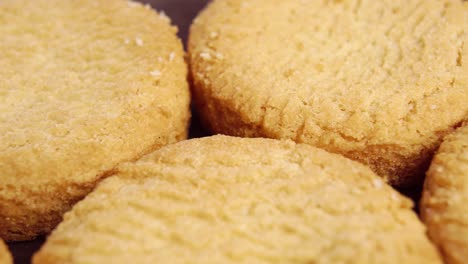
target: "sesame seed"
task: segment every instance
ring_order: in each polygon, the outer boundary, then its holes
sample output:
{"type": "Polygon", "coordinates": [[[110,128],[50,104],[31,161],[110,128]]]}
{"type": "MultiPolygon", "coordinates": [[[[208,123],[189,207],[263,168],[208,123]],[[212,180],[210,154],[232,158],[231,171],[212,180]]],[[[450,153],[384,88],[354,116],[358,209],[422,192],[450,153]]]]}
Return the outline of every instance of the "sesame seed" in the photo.
{"type": "Polygon", "coordinates": [[[437,109],[437,106],[436,105],[432,105],[431,104],[430,109],[433,110],[437,109]]]}
{"type": "Polygon", "coordinates": [[[175,56],[175,52],[171,52],[169,56],[169,61],[171,61],[172,62],[175,58],[176,54],[175,56]]]}
{"type": "Polygon", "coordinates": [[[127,46],[130,42],[130,40],[126,38],[125,37],[124,42],[127,46]]]}

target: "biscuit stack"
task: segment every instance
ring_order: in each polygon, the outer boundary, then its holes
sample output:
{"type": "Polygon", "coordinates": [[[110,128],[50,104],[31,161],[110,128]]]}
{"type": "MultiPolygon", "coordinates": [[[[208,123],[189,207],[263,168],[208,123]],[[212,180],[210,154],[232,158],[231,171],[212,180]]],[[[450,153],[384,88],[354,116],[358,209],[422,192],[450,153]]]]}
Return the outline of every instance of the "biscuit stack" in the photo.
{"type": "Polygon", "coordinates": [[[190,97],[183,48],[168,18],[136,2],[120,0],[35,1],[9,0],[0,3],[0,52],[0,237],[8,241],[27,240],[51,232],[41,250],[34,256],[33,263],[443,263],[463,263],[467,260],[468,142],[468,85],[467,46],[468,5],[460,0],[361,1],[347,0],[213,0],[192,23],[188,47],[193,103],[204,124],[215,136],[178,142],[187,138],[190,97]],[[435,152],[425,185],[421,211],[426,228],[413,210],[414,203],[392,188],[416,188],[421,185],[435,152]]]}

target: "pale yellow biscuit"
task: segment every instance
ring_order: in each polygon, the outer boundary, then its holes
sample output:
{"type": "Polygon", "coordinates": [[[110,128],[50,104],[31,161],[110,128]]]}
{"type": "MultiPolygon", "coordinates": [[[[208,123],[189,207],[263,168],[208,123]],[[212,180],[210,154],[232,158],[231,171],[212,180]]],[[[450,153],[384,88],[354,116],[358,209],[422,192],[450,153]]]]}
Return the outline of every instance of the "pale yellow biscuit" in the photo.
{"type": "Polygon", "coordinates": [[[468,25],[468,13],[461,0],[289,0],[214,0],[192,24],[189,46],[190,62],[195,85],[194,92],[195,103],[204,120],[214,132],[240,136],[256,136],[291,139],[297,142],[310,144],[348,157],[366,164],[394,185],[407,186],[421,182],[432,155],[440,143],[442,137],[452,131],[468,113],[468,71],[466,38],[468,25]]]}
{"type": "Polygon", "coordinates": [[[9,264],[13,263],[12,260],[12,259],[7,247],[1,239],[0,240],[0,264],[9,264]]]}
{"type": "Polygon", "coordinates": [[[439,246],[447,264],[463,264],[467,262],[468,258],[468,125],[461,128],[445,139],[435,157],[427,174],[421,206],[421,212],[424,220],[428,226],[430,238],[439,246]]]}
{"type": "Polygon", "coordinates": [[[88,196],[65,215],[64,220],[51,235],[32,263],[271,263],[440,263],[438,253],[425,235],[425,228],[411,209],[412,203],[386,184],[368,168],[358,163],[310,146],[269,139],[252,139],[216,136],[209,138],[190,140],[165,147],[133,163],[121,164],[117,176],[105,180],[88,196]]]}
{"type": "Polygon", "coordinates": [[[90,191],[100,179],[112,173],[112,169],[120,162],[133,160],[163,145],[186,138],[189,115],[189,94],[182,45],[176,35],[176,28],[171,26],[168,18],[143,5],[121,0],[77,0],[73,1],[53,0],[1,0],[0,6],[0,237],[7,240],[25,240],[49,232],[61,219],[62,214],[90,191]]]}

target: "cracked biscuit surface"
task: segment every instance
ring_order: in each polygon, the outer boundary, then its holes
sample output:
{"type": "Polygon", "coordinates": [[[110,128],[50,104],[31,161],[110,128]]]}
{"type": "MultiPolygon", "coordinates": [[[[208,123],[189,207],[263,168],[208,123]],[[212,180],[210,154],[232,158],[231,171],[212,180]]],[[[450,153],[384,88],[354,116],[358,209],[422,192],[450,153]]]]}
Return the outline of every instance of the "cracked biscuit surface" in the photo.
{"type": "Polygon", "coordinates": [[[468,73],[467,50],[468,4],[460,0],[344,0],[340,1],[332,0],[215,0],[193,22],[189,43],[189,51],[192,75],[194,80],[194,99],[204,121],[214,132],[232,135],[291,139],[297,142],[310,144],[348,157],[368,165],[393,185],[408,186],[421,182],[431,157],[444,135],[452,131],[468,113],[468,73]]]}
{"type": "Polygon", "coordinates": [[[464,126],[451,135],[447,136],[434,158],[426,179],[421,206],[422,217],[427,225],[430,237],[439,246],[447,264],[461,264],[466,263],[468,256],[468,149],[468,126],[464,126]]]}
{"type": "Polygon", "coordinates": [[[7,247],[1,239],[0,240],[0,264],[13,264],[11,256],[7,247]]]}
{"type": "Polygon", "coordinates": [[[49,232],[61,220],[62,214],[94,188],[96,182],[112,173],[112,169],[120,162],[134,160],[159,147],[186,138],[189,109],[189,94],[182,45],[176,35],[177,28],[171,26],[168,18],[143,5],[132,2],[117,0],[79,0],[73,1],[51,0],[1,0],[0,5],[0,232],[0,237],[6,240],[26,240],[49,232]]]}
{"type": "Polygon", "coordinates": [[[43,247],[35,256],[33,263],[208,263],[441,263],[437,252],[426,236],[424,227],[412,210],[412,202],[392,189],[368,168],[356,162],[308,145],[285,141],[214,136],[209,138],[190,140],[167,146],[133,163],[121,164],[116,175],[103,181],[94,191],[65,215],[64,220],[52,233],[43,247]]]}

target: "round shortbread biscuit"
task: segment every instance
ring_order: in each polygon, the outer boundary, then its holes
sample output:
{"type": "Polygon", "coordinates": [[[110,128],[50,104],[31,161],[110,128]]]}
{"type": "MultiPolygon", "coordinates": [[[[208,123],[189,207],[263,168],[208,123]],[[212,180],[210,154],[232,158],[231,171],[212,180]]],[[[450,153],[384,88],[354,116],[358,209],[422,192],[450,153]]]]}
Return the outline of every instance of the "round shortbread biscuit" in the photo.
{"type": "Polygon", "coordinates": [[[186,79],[187,68],[183,58],[183,47],[176,35],[177,28],[171,26],[169,19],[140,4],[119,0],[77,0],[73,1],[53,0],[1,0],[0,5],[0,232],[0,237],[7,240],[23,240],[47,233],[61,220],[62,214],[94,188],[97,181],[112,173],[112,169],[120,162],[134,160],[161,146],[186,138],[189,110],[189,91],[186,79]]]}
{"type": "Polygon", "coordinates": [[[7,247],[1,239],[0,240],[0,264],[9,264],[13,263],[12,260],[11,256],[7,247]]]}
{"type": "Polygon", "coordinates": [[[438,245],[447,263],[452,264],[464,264],[468,259],[468,148],[468,124],[452,134],[446,137],[434,159],[428,172],[424,188],[423,197],[421,204],[421,209],[422,217],[427,225],[431,239],[438,245]]]}
{"type": "Polygon", "coordinates": [[[453,130],[468,113],[468,75],[467,48],[468,6],[460,0],[388,0],[384,1],[366,0],[215,0],[193,22],[189,43],[191,69],[194,82],[194,101],[204,121],[214,132],[238,136],[284,138],[313,145],[335,153],[339,153],[368,165],[378,174],[388,180],[390,184],[403,187],[421,183],[433,153],[444,136],[453,130]]]}
{"type": "Polygon", "coordinates": [[[34,258],[34,263],[282,263],[440,263],[438,253],[425,234],[425,228],[411,209],[413,203],[396,192],[364,165],[311,146],[269,139],[253,139],[216,136],[209,138],[190,140],[165,147],[133,163],[119,165],[117,176],[106,179],[87,197],[66,214],[62,223],[54,230],[44,246],[34,258]]]}

